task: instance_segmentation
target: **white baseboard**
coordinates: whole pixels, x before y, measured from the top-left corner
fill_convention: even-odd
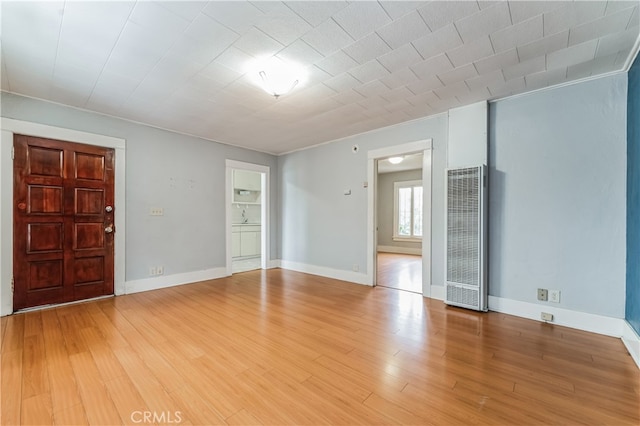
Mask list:
[[[283,269],[291,270],[304,273],[326,277],[339,280],[351,282],[364,285],[371,285],[371,279],[365,274],[356,272],[341,270],[325,267],[294,262],[284,260],[280,260],[280,267]]]
[[[551,306],[519,301],[503,298],[493,296],[489,296],[488,304],[489,310],[525,318],[541,321],[540,315],[542,311],[553,314],[553,324],[620,338],[623,334],[623,324],[626,322],[622,319],[570,310]]]
[[[381,245],[376,247],[378,252],[396,253],[400,254],[417,255],[422,255],[422,248],[411,248],[405,247],[389,246],[385,246]]]
[[[444,301],[445,295],[445,287],[443,286],[439,286],[431,285],[430,290],[431,290],[430,297],[430,298]]]
[[[622,340],[627,349],[634,360],[639,369],[640,367],[640,337],[630,325],[627,321],[624,321],[623,327],[623,331]]]
[[[268,261],[268,269],[280,268],[281,266],[281,260],[279,259],[273,259]]]
[[[226,267],[220,267],[211,269],[157,277],[128,281],[125,282],[125,294],[129,294],[146,291],[193,283],[201,281],[216,279],[227,276]]]

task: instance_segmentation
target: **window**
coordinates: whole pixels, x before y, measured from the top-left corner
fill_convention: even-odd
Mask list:
[[[394,182],[394,231],[393,238],[399,240],[421,240],[422,236],[423,202],[423,194],[422,181],[416,181]]]

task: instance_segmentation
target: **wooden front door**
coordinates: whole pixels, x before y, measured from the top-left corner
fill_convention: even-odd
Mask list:
[[[113,294],[114,286],[114,150],[106,148],[22,135],[14,135],[14,310],[41,305],[60,303]]]

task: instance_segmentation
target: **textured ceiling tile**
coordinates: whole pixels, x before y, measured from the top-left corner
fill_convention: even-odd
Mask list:
[[[525,76],[525,75],[543,71],[546,69],[545,58],[544,56],[540,56],[522,62],[513,66],[504,69],[503,71],[506,81],[510,80],[514,78],[521,77]]]
[[[500,52],[522,45],[529,43],[542,38],[543,34],[543,22],[542,15],[538,15],[538,16],[509,27],[490,35],[493,46],[496,52]]]
[[[387,92],[386,92],[380,96],[389,102],[397,102],[402,101],[406,102],[405,98],[413,96],[413,93],[405,87],[400,87]]]
[[[295,1],[286,3],[288,7],[313,26],[317,26],[328,19],[334,14],[348,5],[347,1]]]
[[[447,52],[449,58],[455,67],[457,67],[469,63],[474,62],[480,59],[493,55],[494,53],[491,43],[487,35]]]
[[[592,60],[568,67],[567,72],[567,79],[579,79],[589,77],[595,74],[606,73],[616,70],[616,64],[617,52],[606,56],[602,56]]]
[[[395,1],[381,1],[379,2],[387,13],[392,19],[397,19],[415,10],[420,7],[424,6],[428,2],[420,1]]]
[[[613,1],[609,0],[605,10],[605,14],[608,15],[625,9],[638,7],[638,1],[634,0],[617,0]]]
[[[633,9],[625,9],[616,13],[615,13],[585,24],[583,24],[571,29],[569,37],[569,46],[577,44],[625,29],[633,11]]]
[[[327,80],[323,83],[328,86],[337,92],[346,91],[355,87],[359,86],[363,83],[348,73],[344,73]]]
[[[356,40],[361,38],[375,31],[379,28],[385,25],[391,21],[389,17],[377,2],[355,2],[336,13],[333,18],[348,34]]]
[[[330,19],[321,24],[316,28],[312,30],[303,36],[302,39],[315,49],[324,55],[327,56],[337,51],[350,44],[354,41],[352,37],[347,34],[337,23]]]
[[[412,12],[377,30],[377,32],[384,40],[387,44],[393,48],[399,47],[422,37],[431,32],[418,12]]]
[[[358,63],[353,59],[342,51],[339,51],[327,57],[316,64],[319,68],[325,71],[334,76],[338,75],[354,67],[358,66]]]
[[[477,76],[478,74],[473,64],[469,64],[464,66],[450,70],[444,73],[438,74],[438,76],[445,85],[449,85],[455,83]]]
[[[378,80],[375,80],[370,82],[353,89],[354,90],[366,97],[379,96],[390,91],[391,90]]]
[[[429,104],[432,102],[437,102],[439,99],[432,90],[418,95],[409,96],[406,101],[415,106]]]
[[[515,24],[529,19],[535,16],[541,15],[552,10],[569,5],[572,2],[562,1],[538,1],[540,0],[533,1],[511,0],[509,4],[510,11],[513,24]]]
[[[512,95],[524,92],[526,90],[526,86],[524,77],[518,77],[499,84],[490,86],[488,88],[493,98],[505,96]]]
[[[511,21],[508,4],[507,2],[500,2],[490,7],[485,9],[480,12],[471,16],[455,21],[455,25],[460,35],[465,43],[469,42],[483,36],[486,36],[511,25]]]
[[[591,21],[603,16],[607,2],[599,1],[585,1],[572,3],[544,14],[544,35],[547,36],[570,29],[579,23]]]
[[[454,68],[446,54],[441,54],[441,55],[431,58],[416,64],[409,68],[421,79],[425,77],[444,73]]]
[[[197,40],[185,35],[181,35],[175,42],[166,54],[176,57],[180,56],[187,60],[198,62],[204,64],[208,64],[212,61],[227,48],[230,46],[228,45],[221,45],[216,43]]]
[[[332,99],[344,105],[361,101],[366,98],[359,93],[353,90],[349,89],[349,90],[342,91],[332,97]]]
[[[187,29],[184,34],[192,38],[203,42],[227,47],[240,37],[239,34],[222,25],[206,15],[200,13],[194,20]]]
[[[596,53],[596,57],[604,57],[632,47],[637,39],[639,33],[637,28],[633,28],[625,31],[608,35],[599,39],[598,47]]]
[[[260,18],[255,26],[276,40],[284,45],[288,45],[312,29],[312,26],[291,10],[283,5],[281,9],[276,13],[272,13],[266,14]],[[259,2],[258,5],[261,6],[271,4],[271,2]]]
[[[434,31],[448,24],[478,12],[480,10],[477,3],[473,1],[433,1],[418,9],[421,15],[431,30]]]
[[[505,51],[495,55],[493,55],[475,62],[474,64],[479,74],[484,74],[507,67],[517,64],[519,62],[519,58],[516,49],[510,49],[512,50]]]
[[[355,68],[349,70],[349,73],[363,83],[367,83],[373,80],[378,80],[385,77],[389,75],[389,73],[376,59],[365,64],[359,66]]]
[[[567,47],[568,43],[569,31],[566,31],[552,35],[522,46],[518,46],[517,50],[520,60],[524,61],[532,58],[541,56]]]
[[[418,78],[413,71],[412,72],[409,68],[406,68],[393,72],[387,76],[382,78],[381,82],[391,89],[394,89],[403,86],[407,85],[418,80]]]
[[[591,40],[591,41],[568,47],[568,48],[553,52],[547,55],[547,68],[550,70],[561,68],[565,68],[569,66],[574,65],[594,59],[598,41],[596,40]]]
[[[525,80],[527,88],[531,90],[547,87],[553,85],[562,83],[566,81],[567,68],[561,68],[552,70],[540,72],[525,76]]]
[[[359,64],[363,64],[382,55],[391,50],[387,44],[375,33],[373,33],[344,48],[343,51],[358,62]]]
[[[422,58],[411,44],[407,44],[390,52],[378,58],[378,60],[385,68],[391,72],[394,72],[410,66],[422,61]]]
[[[321,60],[324,56],[314,49],[301,39],[299,39],[294,42],[279,52],[278,51],[277,57],[284,60],[301,64],[311,64]]]
[[[410,91],[416,95],[418,95],[429,91],[433,91],[434,89],[443,87],[442,83],[437,76],[433,75],[422,78],[417,81],[410,84],[406,86]]]
[[[159,3],[151,2],[136,2],[133,10],[129,17],[129,20],[147,28],[157,31],[172,33],[182,33],[187,27],[191,21],[184,18],[162,7]]]
[[[210,1],[202,12],[212,18],[238,33],[241,33],[247,30],[256,23],[263,15],[262,11],[249,2],[241,1]]]
[[[204,77],[208,78],[216,82],[218,86],[225,86],[241,77],[242,74],[229,68],[225,66],[220,63],[214,61],[212,62],[204,68],[200,70],[199,74]]]
[[[189,21],[193,21],[208,3],[201,1],[182,1],[159,1],[158,4],[161,7]],[[110,5],[114,4],[110,1]]]
[[[234,47],[230,47],[224,51],[221,55],[216,58],[215,62],[216,62],[228,68],[241,74],[245,74],[247,66],[255,58],[249,55]]]
[[[413,45],[425,60],[441,53],[455,48],[459,46],[463,43],[454,25],[453,24],[449,24],[412,42]]]
[[[466,80],[467,85],[471,91],[475,91],[484,87],[496,86],[504,83],[505,81],[502,71],[499,69],[492,72],[472,78]]]
[[[283,49],[283,45],[258,29],[254,27],[243,34],[239,39],[234,42],[233,46],[254,57],[267,56],[271,56]]]
[[[469,93],[469,90],[467,86],[464,82],[459,82],[457,83],[440,88],[434,89],[434,92],[440,99],[445,100],[453,98],[457,96],[463,96]]]

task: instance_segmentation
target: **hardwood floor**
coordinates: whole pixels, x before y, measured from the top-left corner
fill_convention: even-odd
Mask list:
[[[422,294],[422,257],[415,255],[399,254],[395,253],[377,252],[377,285]]]
[[[379,287],[373,288],[279,269],[238,274],[228,278],[4,317],[1,322],[1,424],[299,424],[593,424],[640,424],[640,373],[620,340],[496,313],[478,313],[445,306],[441,301],[426,299],[416,294]]]

